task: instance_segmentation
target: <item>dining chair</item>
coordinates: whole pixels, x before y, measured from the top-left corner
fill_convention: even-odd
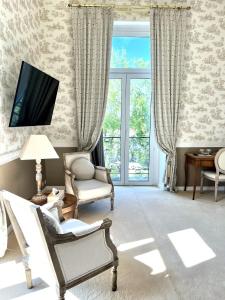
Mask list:
[[[225,182],[225,148],[221,148],[216,154],[214,161],[215,166],[216,170],[215,171],[207,170],[202,170],[201,173],[201,184],[200,193],[203,193],[203,188],[204,180],[205,178],[211,181],[214,181],[215,183],[215,201],[217,201],[218,187],[219,183],[221,182]]]

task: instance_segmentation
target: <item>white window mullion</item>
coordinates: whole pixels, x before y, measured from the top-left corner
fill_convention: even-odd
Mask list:
[[[122,146],[125,144],[126,138],[126,104],[124,100],[126,97],[126,76],[125,74],[121,74],[122,80],[122,93],[121,91],[122,96],[122,100],[121,115],[121,161],[121,184],[124,185],[125,183],[125,164],[126,156],[125,147]]]

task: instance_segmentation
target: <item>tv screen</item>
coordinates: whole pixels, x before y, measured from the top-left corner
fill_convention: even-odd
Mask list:
[[[30,126],[45,125],[50,125],[52,117],[54,107],[59,84],[59,81],[50,76],[29,64],[23,61],[22,63],[12,110],[9,127]]]

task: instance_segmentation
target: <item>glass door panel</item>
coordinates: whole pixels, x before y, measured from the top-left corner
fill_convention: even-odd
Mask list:
[[[109,81],[108,102],[104,120],[103,129],[104,150],[105,156],[105,163],[107,167],[111,169],[111,176],[113,181],[117,182],[121,182],[121,108],[122,100],[121,102],[122,94],[122,79],[118,78],[111,78]]]
[[[150,151],[149,146],[150,148],[149,138],[141,137],[130,137],[129,140],[129,160],[128,177],[128,181],[149,181],[149,157]]]
[[[129,74],[117,73],[110,77],[109,84],[108,101],[104,121],[103,130],[105,161],[106,167],[111,169],[111,177],[115,184],[141,184],[149,184],[149,172],[150,150],[150,106],[151,84],[148,74]]]
[[[149,170],[150,148],[150,107],[151,93],[150,89],[151,85],[150,79],[146,78],[132,78],[136,76],[133,75],[132,77],[129,77],[129,117],[128,128],[127,132],[129,132],[128,143],[128,172],[127,181],[148,182],[149,180]]]

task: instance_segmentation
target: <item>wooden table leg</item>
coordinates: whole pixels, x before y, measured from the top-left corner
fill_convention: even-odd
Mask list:
[[[195,165],[194,168],[195,169],[194,172],[194,180],[193,191],[193,195],[192,200],[196,199],[195,198],[196,187],[197,181],[197,169],[198,169]]]
[[[188,171],[188,163],[187,159],[188,160],[186,155],[185,160],[185,180],[184,191],[186,191],[187,185]]]

